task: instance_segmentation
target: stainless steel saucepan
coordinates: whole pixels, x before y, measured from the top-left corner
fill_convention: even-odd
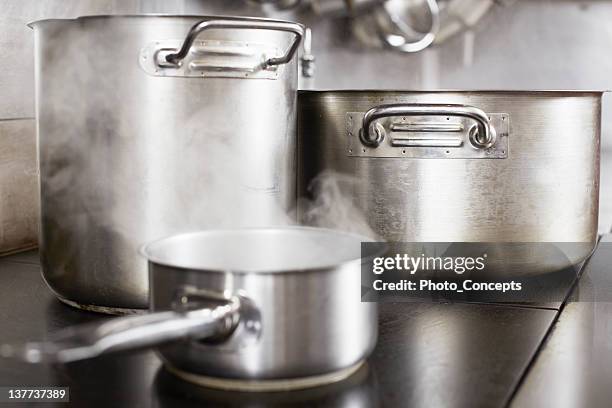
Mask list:
[[[31,343],[11,352],[30,362],[68,362],[90,358],[116,351],[155,346],[169,370],[188,380],[225,389],[270,390],[309,387],[342,379],[353,373],[373,350],[377,337],[377,303],[361,303],[360,298],[361,243],[370,239],[348,233],[310,227],[284,227],[272,229],[248,229],[209,231],[178,235],[149,244],[142,251],[148,260],[151,286],[150,314],[117,318],[105,322],[64,329],[42,343]]]

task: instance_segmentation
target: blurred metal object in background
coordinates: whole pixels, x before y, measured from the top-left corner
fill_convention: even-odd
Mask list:
[[[497,4],[504,6],[510,5],[516,0],[247,0],[252,4],[260,5],[264,13],[273,17],[279,12],[296,12],[334,18],[349,17],[354,35],[362,44],[378,48],[388,48],[406,53],[419,52],[433,44],[442,42],[474,26]]]
[[[321,15],[334,16],[354,16],[370,11],[375,7],[380,6],[385,3],[386,0],[311,0],[311,7],[314,12]]]
[[[273,5],[272,11],[279,10],[285,10],[299,6],[303,7],[316,14],[331,17],[347,17],[354,18],[357,25],[363,24],[366,30],[357,30],[357,32],[365,32],[362,36],[356,35],[367,41],[361,41],[367,44],[382,45],[402,52],[411,53],[421,51],[433,43],[440,25],[438,0],[302,0],[256,0],[255,2],[265,7]],[[419,27],[425,25],[424,30]],[[425,13],[420,11],[425,9]]]
[[[477,25],[486,14],[495,6],[510,6],[516,0],[445,0],[440,2],[440,28],[434,44],[439,44],[456,35]]]
[[[386,46],[399,51],[408,53],[419,52],[431,45],[434,41],[440,26],[439,13],[439,8],[436,0],[413,1],[399,0],[388,0],[381,8],[377,9],[374,15],[376,22],[378,35]],[[409,22],[410,18],[414,13],[418,13],[417,22],[427,21],[428,28],[422,31],[419,27],[415,29]],[[422,16],[420,11],[425,4],[429,16]]]
[[[316,59],[312,52],[312,30],[309,28],[305,28],[304,36],[303,41],[303,52],[301,58],[300,57],[301,62],[302,74],[303,78],[310,78],[314,77],[316,67],[315,63]]]
[[[388,0],[374,8],[368,13],[363,13],[354,17],[352,24],[352,33],[361,43],[371,47],[382,48],[388,48],[407,53],[419,52],[430,46],[435,40],[440,24],[440,10],[436,0]]]
[[[279,10],[286,10],[294,8],[301,5],[305,1],[301,0],[248,0],[253,3],[258,4],[264,7],[267,7]]]
[[[354,23],[354,34],[362,43],[377,47],[388,46],[399,51],[410,52],[417,52],[432,44],[439,44],[477,25],[496,5],[503,6],[510,6],[516,0],[388,0],[371,15],[358,18]],[[410,39],[418,38],[422,34],[422,39],[413,44],[409,44]]]

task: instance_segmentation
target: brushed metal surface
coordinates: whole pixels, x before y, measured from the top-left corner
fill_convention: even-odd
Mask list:
[[[347,174],[355,179],[355,186],[349,194],[375,232],[389,241],[424,242],[567,242],[586,243],[576,247],[577,251],[568,255],[570,261],[577,262],[586,256],[594,246],[597,234],[599,183],[600,93],[534,92],[453,92],[332,91],[316,92],[302,91],[299,96],[298,131],[298,193],[308,195],[308,186],[317,175],[326,170]],[[349,157],[346,150],[347,138],[345,119],[347,112],[364,112],[375,106],[395,103],[455,103],[475,106],[487,112],[507,112],[510,118],[508,158],[499,160],[475,159],[426,159]],[[518,269],[517,273],[535,272]]]
[[[579,282],[572,293],[568,303],[561,312],[545,344],[527,373],[510,406],[514,408],[550,406],[561,407],[608,407],[610,403],[610,382],[612,378],[612,277],[610,263],[612,256],[612,235],[605,235],[601,239],[597,250],[587,265]]]
[[[43,21],[35,24],[38,128],[42,199],[41,254],[45,279],[59,296],[80,304],[132,309],[146,308],[148,295],[147,263],[136,254],[138,246],[153,239],[179,232],[216,227],[278,225],[290,221],[285,212],[295,204],[295,113],[297,78],[297,60],[279,67],[278,80],[244,80],[233,78],[167,78],[147,75],[138,64],[139,51],[156,40],[181,40],[201,17],[142,17],[109,17]],[[266,43],[285,51],[293,41],[293,34],[278,31],[232,30],[224,29],[202,33],[198,39]]]
[[[537,351],[539,345],[555,316],[555,311],[536,309],[528,309],[490,305],[399,303],[381,305],[379,342],[369,362],[375,374],[384,378],[384,384],[381,388],[381,407],[505,407],[522,374]]]
[[[34,120],[26,119],[22,120],[0,120],[0,254],[36,247],[38,240],[39,195],[38,190],[38,172],[36,162],[36,133]]]
[[[612,302],[575,302],[567,305],[562,312],[542,350],[511,403],[512,408],[533,408],[545,406],[552,406],[564,408],[605,408],[610,406],[610,383],[612,376],[612,341],[609,328],[612,320]]]

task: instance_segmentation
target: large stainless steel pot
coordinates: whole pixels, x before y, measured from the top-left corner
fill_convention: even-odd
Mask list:
[[[433,92],[327,91],[300,93],[298,119],[298,191],[307,195],[308,185],[321,171],[330,170],[355,176],[354,188],[346,192],[363,212],[375,232],[389,241],[422,242],[445,242],[524,243],[524,245],[501,245],[487,269],[496,273],[531,274],[563,268],[558,256],[553,258],[538,252],[532,242],[570,243],[561,246],[569,264],[579,263],[593,250],[597,235],[599,180],[600,113],[601,92],[541,92],[449,91]]]
[[[361,243],[369,238],[325,229],[302,227],[210,231],[179,235],[150,244],[143,251],[148,260],[152,292],[150,308],[154,314],[114,318],[104,323],[66,329],[42,344],[30,343],[17,354],[31,362],[68,362],[97,356],[108,352],[174,342],[159,348],[161,356],[169,369],[183,378],[210,386],[251,390],[272,390],[307,387],[342,379],[356,370],[373,349],[377,339],[377,303],[361,302]]]
[[[304,32],[300,24],[261,19],[175,16],[99,16],[65,20],[43,20],[32,24],[35,35],[38,139],[42,203],[41,250],[44,278],[61,299],[70,304],[99,311],[122,312],[147,307],[148,287],[145,261],[136,256],[138,246],[157,237],[185,231],[215,227],[279,225],[287,223],[286,210],[295,206],[295,139],[297,72],[296,51]]]

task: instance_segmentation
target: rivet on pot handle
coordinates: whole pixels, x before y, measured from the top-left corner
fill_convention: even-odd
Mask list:
[[[464,117],[472,119],[476,121],[476,125],[470,131],[470,141],[473,146],[479,149],[486,149],[492,146],[495,142],[497,137],[495,128],[491,124],[489,117],[483,110],[472,106],[456,104],[392,104],[375,107],[366,112],[363,118],[362,127],[360,134],[360,139],[363,144],[369,147],[378,147],[384,139],[384,129],[375,122],[378,120],[386,117],[403,116],[445,116]]]
[[[206,30],[213,29],[257,29],[279,31],[289,32],[295,34],[295,38],[291,46],[283,56],[270,58],[263,64],[266,66],[273,66],[285,64],[291,60],[298,49],[301,41],[304,35],[304,28],[301,24],[281,22],[229,20],[207,20],[196,23],[190,30],[181,47],[177,52],[165,55],[165,60],[170,64],[180,66],[181,62],[189,53],[190,49],[198,35]]]
[[[14,358],[33,363],[64,363],[93,358],[100,355],[120,351],[144,348],[183,339],[229,338],[239,324],[241,308],[241,299],[237,296],[227,297],[209,292],[191,290],[178,293],[173,310],[141,315],[115,318],[99,323],[90,323],[64,329],[54,334],[45,342],[31,342],[24,345],[0,345],[0,356]],[[211,301],[216,306],[210,306]]]

